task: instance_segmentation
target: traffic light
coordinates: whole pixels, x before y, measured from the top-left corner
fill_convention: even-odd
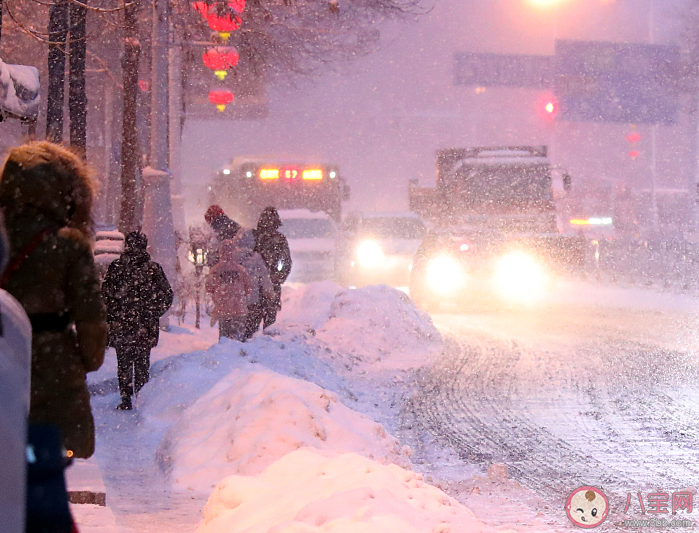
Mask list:
[[[539,99],[537,103],[537,113],[541,119],[550,122],[554,121],[559,110],[559,105],[557,100],[552,93],[544,93]]]

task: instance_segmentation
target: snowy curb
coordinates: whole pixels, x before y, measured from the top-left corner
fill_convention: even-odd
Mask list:
[[[106,507],[106,491],[105,486],[100,469],[94,457],[84,460],[78,459],[73,462],[72,466],[67,469],[65,473],[67,489],[70,503],[75,504],[91,504]]]

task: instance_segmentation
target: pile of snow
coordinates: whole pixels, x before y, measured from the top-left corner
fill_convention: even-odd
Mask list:
[[[346,290],[330,281],[309,284],[285,291],[282,308],[277,325],[271,330],[274,334],[283,335],[285,329],[304,328],[329,348],[326,357],[343,369],[364,371],[382,368],[387,369],[410,368],[424,365],[443,348],[441,336],[428,315],[417,308],[403,292],[385,285],[376,285]]]
[[[239,369],[233,371],[187,409],[161,442],[158,452],[160,466],[170,472],[175,485],[183,489],[209,492],[223,477],[233,474],[251,475],[260,473],[272,463],[288,453],[304,447],[312,447],[320,450],[357,453],[385,464],[393,463],[410,468],[409,448],[402,448],[396,439],[387,434],[384,428],[369,418],[342,405],[333,394],[314,384],[280,375],[258,366],[257,371]]]
[[[332,281],[328,280],[308,284],[284,285],[282,289],[282,308],[277,317],[277,321],[274,328],[277,332],[281,330],[300,327],[306,329],[317,330],[324,326],[330,319],[330,312],[333,301],[341,296],[347,290]]]
[[[40,100],[39,92],[40,88],[38,68],[21,65],[10,65],[0,60],[0,112],[9,113],[19,118],[37,118]]]
[[[326,454],[310,449],[302,449],[288,454],[257,476],[231,476],[221,482],[209,499],[204,510],[204,519],[196,533],[376,533],[395,532],[408,533],[493,533],[492,529],[479,520],[467,509],[438,489],[423,482],[420,475],[395,465],[385,466],[356,454]]]

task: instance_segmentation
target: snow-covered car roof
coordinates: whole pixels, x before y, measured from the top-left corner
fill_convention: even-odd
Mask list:
[[[0,59],[0,114],[12,116],[18,118],[33,119],[38,116],[40,97],[40,91],[39,72],[37,68],[31,66],[17,65],[12,65],[5,63]]]
[[[404,218],[421,219],[420,216],[413,212],[367,212],[358,214],[362,218]]]
[[[279,215],[282,220],[289,219],[330,219],[330,216],[326,213],[321,211],[313,212],[307,209],[291,209],[287,210],[278,210]]]

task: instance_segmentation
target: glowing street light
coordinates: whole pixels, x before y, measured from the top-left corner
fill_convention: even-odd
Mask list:
[[[526,0],[530,5],[536,8],[540,8],[544,9],[549,8],[554,8],[559,6],[569,1],[567,0]]]

